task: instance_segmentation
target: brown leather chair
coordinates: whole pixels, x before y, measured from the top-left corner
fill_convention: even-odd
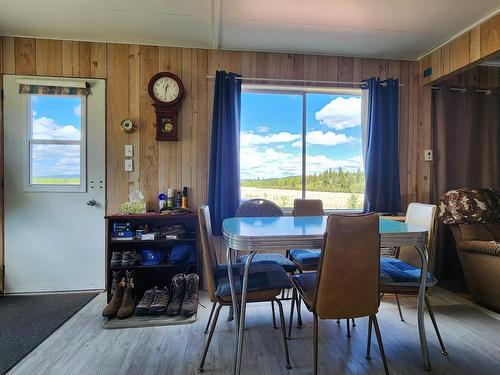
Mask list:
[[[198,371],[203,372],[204,364],[221,308],[225,306],[232,306],[232,301],[228,279],[227,265],[218,265],[212,233],[209,206],[203,205],[198,208],[198,214],[204,270],[207,284],[208,296],[213,305],[209,320],[211,326]],[[280,293],[282,289],[290,287],[289,277],[280,265],[268,262],[252,262],[249,272],[248,284],[247,303],[260,302],[277,302],[279,309],[282,335],[286,359],[286,368],[291,368],[286,336],[286,329],[283,308],[280,300],[276,298]],[[233,276],[242,279],[244,263],[233,264]],[[238,286],[242,284],[241,280],[237,284],[237,294],[242,292],[238,290]]]
[[[299,274],[293,276],[294,294],[299,293],[308,310],[312,312],[314,317],[313,333],[314,351],[314,374],[318,374],[318,317],[322,319],[345,319],[368,316],[369,322],[367,350],[366,357],[370,359],[371,336],[372,326],[374,326],[380,351],[383,361],[385,373],[389,374],[379,327],[376,316],[380,302],[379,278],[380,264],[380,248],[379,219],[376,214],[366,214],[362,215],[330,215],[327,221],[326,231],[319,264],[318,271]]]

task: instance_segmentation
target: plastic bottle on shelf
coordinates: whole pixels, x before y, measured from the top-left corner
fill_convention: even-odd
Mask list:
[[[188,189],[187,187],[183,187],[182,196],[182,208],[188,209]]]
[[[163,212],[161,211],[165,210],[166,202],[166,195],[164,193],[160,193],[158,196],[159,212]]]
[[[181,208],[182,201],[182,197],[181,192],[177,192],[175,206],[177,208]]]
[[[169,188],[168,190],[167,188],[167,208],[173,208],[174,206],[174,189]]]

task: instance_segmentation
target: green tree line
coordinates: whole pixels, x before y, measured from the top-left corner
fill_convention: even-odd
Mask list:
[[[329,169],[323,172],[306,176],[306,191],[313,191],[336,192],[353,193],[364,193],[365,185],[365,179],[364,172],[360,170],[353,172],[345,171],[341,168],[337,169]],[[278,189],[301,190],[301,186],[302,180],[301,176],[288,176],[290,177],[259,179],[261,178],[241,180],[241,186],[246,187],[252,187]]]

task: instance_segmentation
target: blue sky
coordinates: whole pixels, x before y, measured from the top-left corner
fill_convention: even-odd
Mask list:
[[[301,174],[302,134],[302,95],[243,92],[241,110],[241,178],[245,179],[293,176]],[[361,97],[356,95],[337,95],[309,93],[306,97],[306,129],[307,133],[306,166],[307,174],[318,173],[330,168],[336,169],[340,167],[351,170],[362,169],[360,113],[361,109]]]
[[[81,141],[81,96],[44,96],[32,95],[31,100],[32,122],[32,137],[36,140],[60,140]],[[32,175],[35,177],[61,176],[70,177],[75,177],[79,176],[80,170],[80,146],[77,144],[67,145],[45,144],[34,144],[32,151]]]

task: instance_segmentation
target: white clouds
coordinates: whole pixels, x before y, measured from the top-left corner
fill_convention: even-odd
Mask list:
[[[353,142],[357,140],[357,138],[337,133],[331,131],[323,132],[318,130],[308,132],[306,136],[306,140],[307,144],[314,145],[320,145],[333,146],[346,143]],[[302,147],[302,141],[297,141],[292,144],[293,147]]]
[[[248,147],[241,147],[240,160],[241,175],[242,179],[269,178],[276,178],[301,175],[301,166],[302,160],[300,154],[277,150],[276,148],[270,148]],[[335,169],[342,168],[346,170],[353,171],[363,168],[361,155],[344,160],[335,160],[323,155],[306,155],[306,162],[307,174],[320,173],[330,168]]]
[[[81,105],[77,105],[79,106],[75,106],[74,109],[74,113],[77,117],[81,117]]]
[[[36,144],[34,146],[32,155],[33,161],[33,176],[37,177],[58,176],[74,176],[80,174],[80,145],[67,145],[45,144]]]
[[[295,141],[301,138],[301,134],[294,134],[287,132],[283,132],[266,135],[255,134],[254,132],[250,131],[246,131],[241,133],[241,145],[249,146],[254,145],[261,145],[275,143],[286,143],[290,142]]]
[[[257,131],[262,133],[266,133],[271,129],[267,126],[258,126],[257,129]]]
[[[33,121],[33,139],[47,139],[70,140],[80,140],[81,135],[79,130],[73,125],[60,125],[56,123],[53,119],[45,117],[41,117]]]
[[[338,130],[359,126],[361,122],[361,97],[350,97],[346,99],[342,97],[338,97],[327,104],[322,109],[315,113],[316,120],[330,128]]]

